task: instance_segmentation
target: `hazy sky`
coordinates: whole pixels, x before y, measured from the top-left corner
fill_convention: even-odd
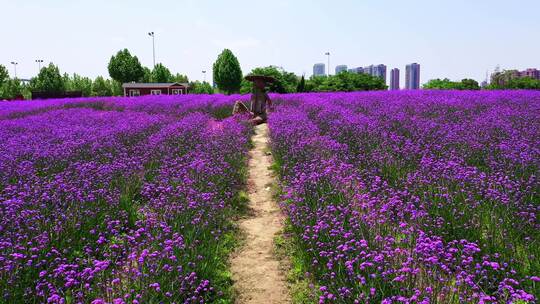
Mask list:
[[[117,1],[37,0],[12,1],[0,0],[0,13],[1,27],[0,64],[5,65],[13,73],[12,61],[18,61],[18,78],[29,78],[37,73],[37,58],[57,64],[62,71],[93,77],[100,75],[108,76],[107,65],[111,55],[123,48],[128,48],[146,66],[152,66],[152,40],[146,33],[153,30],[156,34],[156,61],[164,64],[174,72],[186,74],[192,79],[203,79],[201,70],[208,70],[207,80],[211,79],[212,64],[223,48],[230,48],[237,56],[245,74],[257,66],[277,65],[298,74],[312,75],[313,63],[326,62],[325,51],[331,51],[331,73],[337,63],[352,67],[383,63],[390,69],[396,67],[401,69],[403,82],[405,65],[412,62],[421,63],[421,83],[433,78],[461,79],[467,76],[482,81],[487,70],[492,71],[498,64],[502,69],[540,67],[540,0],[534,0],[353,0],[347,1],[289,0],[252,1],[236,0]]]

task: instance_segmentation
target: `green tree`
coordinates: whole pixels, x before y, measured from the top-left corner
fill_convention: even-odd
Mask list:
[[[292,93],[296,91],[298,84],[298,77],[294,73],[286,72],[283,68],[274,66],[270,66],[266,67],[259,67],[252,70],[248,75],[257,75],[272,76],[275,80],[274,82],[269,84],[268,88],[270,92],[281,93]],[[248,81],[243,81],[240,93],[249,93],[252,87],[252,83]]]
[[[462,79],[461,82],[461,89],[466,90],[480,90],[480,86],[478,82],[476,80],[470,79]]]
[[[111,84],[113,96],[123,96],[124,94],[123,88],[122,87],[122,83],[115,80],[111,80]]]
[[[3,82],[0,86],[0,100],[5,99],[12,99],[16,97],[21,95],[25,95],[25,88],[21,83],[19,79],[15,78],[11,79],[8,79]]]
[[[213,94],[214,92],[214,90],[212,86],[207,82],[202,82],[196,81],[191,83],[190,82],[191,92],[191,93],[196,94]]]
[[[540,90],[540,80],[537,80],[533,78],[527,77],[522,77],[524,78],[519,78],[511,79],[504,87],[504,88],[509,89],[517,89],[536,90]]]
[[[183,75],[179,73],[178,73],[173,76],[171,81],[173,82],[182,83],[188,83],[189,81],[187,75]]]
[[[143,76],[140,81],[144,83],[150,83],[151,81],[152,75],[152,71],[147,67],[143,67]]]
[[[108,69],[110,77],[118,82],[123,83],[140,81],[144,75],[144,70],[137,57],[136,56],[132,56],[128,50],[124,48],[124,50],[119,51],[116,55],[111,57],[108,65]]]
[[[92,95],[95,96],[110,96],[113,94],[112,85],[110,80],[105,80],[102,76],[98,76],[94,81],[92,87]]]
[[[448,78],[441,79],[433,79],[429,81],[425,84],[423,86],[424,89],[441,90],[479,90],[480,88],[478,82],[472,79],[464,79],[459,82],[455,82],[448,79]]]
[[[154,68],[151,73],[151,82],[162,83],[171,82],[173,78],[173,77],[169,69],[159,62]]]
[[[9,78],[9,74],[7,68],[5,66],[1,65],[0,66],[0,86],[4,84]]]
[[[66,74],[64,74],[65,89],[67,91],[79,91],[83,94],[81,95],[86,97],[92,95],[92,83],[93,83],[91,79],[87,77],[83,77],[75,73],[74,73],[72,77],[68,77],[70,76]]]
[[[306,91],[326,92],[339,91],[359,91],[382,90],[388,89],[382,78],[360,73],[352,73],[344,71],[336,75],[312,77],[310,79],[306,84]]]
[[[229,49],[225,49],[218,57],[216,61],[213,66],[213,74],[214,80],[220,90],[228,94],[239,92],[243,78],[241,68],[237,58],[235,56]]]
[[[33,78],[30,83],[33,90],[38,91],[44,92],[52,94],[61,94],[66,91],[65,80],[61,75],[58,67],[52,63],[47,66],[42,68],[39,73],[37,77]]]
[[[299,83],[298,84],[296,91],[299,93],[305,92],[306,90],[305,76],[303,74],[302,76]]]

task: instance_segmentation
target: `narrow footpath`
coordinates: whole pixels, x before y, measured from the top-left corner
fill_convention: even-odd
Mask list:
[[[243,245],[231,260],[231,265],[237,298],[237,303],[241,304],[250,303],[291,303],[284,275],[279,268],[279,262],[274,254],[274,237],[283,227],[283,219],[278,206],[272,196],[272,185],[276,181],[269,167],[272,163],[271,155],[267,155],[268,147],[268,128],[266,123],[255,127],[255,134],[252,139],[255,147],[250,151],[249,168],[248,193],[250,201],[249,206],[250,210],[248,216],[240,221],[239,225],[246,238]]]

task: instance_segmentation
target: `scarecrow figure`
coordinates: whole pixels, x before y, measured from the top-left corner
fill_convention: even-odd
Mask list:
[[[263,76],[254,75],[250,76],[246,76],[245,79],[249,81],[253,82],[253,90],[251,98],[251,109],[249,110],[245,104],[240,101],[236,101],[233,110],[233,114],[242,113],[250,113],[252,117],[249,121],[255,125],[265,123],[267,120],[267,108],[272,109],[272,102],[265,90],[266,84],[274,81],[275,79],[268,76]]]

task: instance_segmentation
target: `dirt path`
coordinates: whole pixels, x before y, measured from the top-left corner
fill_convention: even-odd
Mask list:
[[[254,147],[250,152],[248,191],[250,202],[250,215],[246,218],[241,220],[239,224],[246,237],[245,243],[232,259],[231,264],[237,297],[237,303],[290,303],[284,276],[280,271],[278,261],[273,253],[274,247],[273,241],[275,234],[281,230],[283,225],[283,219],[278,206],[272,197],[271,186],[275,180],[269,167],[272,163],[271,156],[266,154],[268,138],[268,131],[267,124],[256,126],[253,139]]]

